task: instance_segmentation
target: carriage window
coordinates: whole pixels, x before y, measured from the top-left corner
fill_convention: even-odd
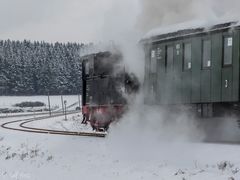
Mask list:
[[[209,40],[203,40],[203,45],[202,49],[203,48],[202,63],[203,68],[206,68],[211,67],[211,41]]]
[[[231,37],[225,37],[224,40],[224,56],[223,56],[224,58],[223,65],[231,65],[232,63],[232,54],[233,38]]]
[[[181,44],[180,46],[180,44],[176,44],[176,55],[180,55]]]
[[[151,56],[150,69],[150,73],[156,73],[157,71],[157,66],[156,51],[154,50],[151,51]]]
[[[88,75],[90,70],[90,66],[89,62],[86,62],[85,65],[85,74],[87,74]]]
[[[156,51],[154,50],[153,50],[151,52],[151,60],[153,57],[154,59],[156,55]]]
[[[191,43],[185,43],[184,46],[184,70],[190,70],[192,66],[192,58],[191,47]]]
[[[161,60],[162,58],[162,49],[161,48],[157,48],[156,56],[158,60]]]
[[[168,73],[170,70],[170,73],[173,67],[173,50],[174,50],[173,46],[167,46],[167,71]]]

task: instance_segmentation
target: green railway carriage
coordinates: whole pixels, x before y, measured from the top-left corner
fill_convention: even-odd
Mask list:
[[[239,65],[240,57],[240,26],[235,22],[228,22],[230,23],[219,24],[207,29],[203,28],[185,29],[174,32],[153,36],[147,39],[142,40],[145,52],[145,89],[146,87],[145,103],[159,105],[170,105],[189,104],[197,108],[197,112],[200,112],[202,116],[211,116],[216,112],[218,108],[227,107],[233,107],[238,108],[240,99],[239,83],[240,79],[240,69]]]

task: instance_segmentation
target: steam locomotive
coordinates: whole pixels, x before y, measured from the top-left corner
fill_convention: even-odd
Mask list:
[[[117,52],[113,53],[108,51],[104,52],[95,53],[88,55],[82,57],[82,111],[84,119],[82,123],[90,122],[93,130],[100,131],[104,131],[108,130],[110,123],[115,121],[119,119],[127,109],[127,98],[128,96],[137,92],[139,88],[139,82],[135,75],[127,72],[123,64],[123,59],[121,53]]]

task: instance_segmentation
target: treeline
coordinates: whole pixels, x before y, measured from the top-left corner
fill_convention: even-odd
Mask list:
[[[48,93],[53,95],[62,94],[78,94],[81,90],[81,72],[80,51],[84,44],[70,43],[65,44],[59,43],[52,44],[44,42],[16,41],[5,40],[7,41],[0,41],[0,95],[44,95]]]

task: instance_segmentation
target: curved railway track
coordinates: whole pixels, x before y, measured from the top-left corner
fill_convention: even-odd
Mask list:
[[[32,122],[37,121],[48,119],[50,118],[63,116],[63,114],[55,113],[54,115],[50,116],[43,116],[32,118],[17,120],[5,122],[6,123],[1,124],[1,127],[5,129],[17,131],[32,133],[45,134],[60,135],[75,136],[79,136],[98,137],[105,137],[106,135],[106,133],[94,132],[84,132],[68,131],[54,130],[50,129],[36,128],[28,126],[27,125],[27,124]],[[71,111],[73,112],[68,112],[68,114],[73,114],[78,113],[75,111]],[[12,127],[9,125],[13,125],[17,123],[18,127]]]
[[[49,111],[44,111],[46,112],[35,112],[31,113],[21,114],[15,113],[17,114],[6,113],[6,115],[0,114],[0,119],[12,118],[17,117],[22,117],[33,116],[44,115],[48,115],[49,113]],[[63,113],[63,110],[62,109],[59,109],[55,110],[51,110],[51,113],[54,114],[59,113]],[[78,102],[74,102],[76,103],[70,104],[70,105],[65,108],[68,109],[76,105],[77,103],[78,105]]]

